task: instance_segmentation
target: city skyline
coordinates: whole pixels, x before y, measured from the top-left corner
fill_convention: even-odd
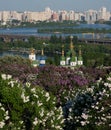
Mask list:
[[[50,7],[53,10],[67,10],[82,11],[86,11],[90,9],[99,10],[102,6],[103,8],[103,6],[107,8],[107,10],[111,11],[110,4],[111,6],[111,0],[99,0],[95,1],[91,0],[64,0],[65,1],[61,0],[60,1],[50,0],[29,0],[31,1],[23,0],[7,0],[9,1],[5,0],[1,0],[0,3],[0,11],[5,11],[3,10],[11,11],[15,10],[16,11],[43,11],[46,7]]]

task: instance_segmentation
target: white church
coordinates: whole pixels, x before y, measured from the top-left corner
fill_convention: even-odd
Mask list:
[[[60,66],[73,68],[78,67],[83,65],[83,60],[81,52],[81,46],[79,49],[79,54],[77,58],[76,54],[74,50],[74,46],[72,41],[73,37],[72,35],[70,38],[71,40],[70,45],[70,49],[67,53],[65,58],[64,53],[64,46],[62,46],[62,54],[60,62]]]
[[[42,48],[41,52],[41,55],[38,59],[35,53],[35,49],[32,48],[30,54],[29,53],[29,58],[31,62],[31,65],[35,67],[40,66],[45,66],[46,62],[46,57],[44,55],[44,50]]]

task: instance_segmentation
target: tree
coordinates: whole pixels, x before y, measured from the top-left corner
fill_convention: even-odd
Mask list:
[[[35,37],[33,36],[31,36],[31,38],[30,36],[28,40],[32,47],[33,47],[36,41]]]

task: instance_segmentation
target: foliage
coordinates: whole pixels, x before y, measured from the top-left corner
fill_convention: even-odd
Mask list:
[[[19,26],[25,27],[23,26],[30,27],[41,27],[39,28],[43,27],[41,28],[46,27],[58,27],[56,26],[60,27],[64,27],[63,26],[65,27],[70,26],[68,27],[77,26],[76,22],[70,21],[66,21],[58,22],[60,21],[55,22],[51,21],[38,21],[36,22],[21,22],[21,25]]]
[[[2,74],[0,78],[0,127],[4,129],[21,129],[32,130],[30,129],[39,130],[49,129],[56,130],[62,129],[67,130],[105,130],[103,129],[110,130],[111,128],[111,86],[111,68],[87,68],[83,67],[72,70],[69,68],[59,67],[51,65],[43,67],[34,68],[25,63],[20,65],[15,63],[11,64],[1,63],[0,72]],[[12,76],[16,80],[12,80]],[[62,117],[64,113],[64,118]]]
[[[56,100],[53,95],[52,95],[47,92],[46,92],[41,88],[37,86],[38,87],[34,87],[30,85],[31,84],[27,82],[27,83],[23,85],[18,82],[19,81],[12,80],[10,75],[2,74],[0,77],[0,128],[5,130],[9,129],[18,130],[20,129],[25,130],[38,130],[49,129],[58,130],[62,129],[64,122],[63,116],[62,109],[61,107],[56,108]]]
[[[21,65],[24,64],[28,64],[30,67],[30,60],[19,56],[10,56],[6,55],[6,56],[0,58],[0,65],[2,66],[12,64],[17,64]]]
[[[20,64],[14,63],[8,64],[6,61],[6,64],[2,64],[1,62],[0,72],[3,73],[12,75],[13,78],[18,80],[22,82],[23,83],[27,82],[27,81],[34,85],[38,85],[42,87],[47,91],[50,92],[57,97],[58,103],[60,103],[64,102],[64,97],[63,95],[65,94],[67,95],[67,92],[66,90],[71,90],[73,88],[78,87],[76,86],[81,87],[87,85],[88,83],[87,79],[80,74],[77,74],[77,72],[70,69],[59,67],[51,65],[43,67],[36,68],[32,67],[27,64]],[[61,93],[63,90],[66,91],[66,92],[61,95]],[[63,101],[61,101],[62,99]]]
[[[95,28],[97,29],[89,28],[46,28],[44,29],[43,27],[42,29],[38,29],[38,33],[56,33],[56,32],[70,34],[84,33],[103,33],[101,34],[106,33],[111,33],[111,29],[99,29]]]
[[[14,64],[13,60],[7,60],[6,63],[1,62],[0,67],[0,72],[3,73],[12,75],[13,78],[18,80],[23,83],[26,83],[27,81],[34,85],[38,85],[42,87],[45,90],[52,93],[52,94],[56,96],[58,104],[61,105],[65,103],[67,101],[65,97],[66,97],[68,94],[70,98],[71,95],[69,94],[68,93],[75,89],[79,87],[83,88],[94,82],[100,77],[105,78],[105,77],[108,72],[108,69],[90,68],[81,67],[83,68],[77,68],[74,70],[69,69],[71,68],[66,68],[58,66],[48,65],[43,67],[39,67],[35,68],[29,65],[24,62],[21,65],[19,62],[15,62]],[[109,70],[110,72],[110,69]]]
[[[82,44],[82,53],[84,64],[84,65],[90,67],[88,66],[97,67],[102,65],[106,66],[110,66],[110,61],[111,61],[110,59],[111,55],[110,57],[111,46],[110,44],[104,45],[106,44]]]
[[[37,38],[33,36],[30,37],[26,40],[28,41],[20,41],[22,40],[7,42],[9,43],[4,43],[2,37],[0,40],[0,50],[12,50],[19,52],[19,50],[23,51],[24,53],[24,50],[28,50],[28,52],[31,47],[35,48],[39,56],[41,52],[41,48],[43,47],[43,43],[45,43],[44,48],[45,55],[50,57],[51,56],[53,55],[54,59],[56,59],[55,58],[57,54],[59,58],[60,57],[62,48],[61,48],[63,43],[64,44],[64,48],[65,56],[70,47],[69,42],[70,44],[70,36],[65,36],[59,35],[61,36],[53,35],[52,36],[44,38]],[[96,67],[101,65],[108,66],[111,64],[111,45],[109,44],[95,44],[83,43],[79,43],[77,36],[74,36],[73,38],[74,48],[76,53],[78,54],[79,50],[79,45],[81,45],[82,55],[84,63],[84,65],[89,67],[89,66],[93,67],[92,66]],[[54,60],[54,63],[54,64],[58,65],[58,61],[57,63],[56,60]]]
[[[101,79],[97,81],[98,82],[94,84],[94,86],[89,87],[84,90],[81,90],[79,89],[74,96],[72,100],[68,100],[68,101],[64,107],[64,114],[66,119],[65,121],[66,125],[65,126],[65,130],[73,130],[78,128],[80,130],[103,130],[105,129],[110,130],[111,128],[111,93],[111,79],[109,76],[108,81],[104,82],[105,81]]]

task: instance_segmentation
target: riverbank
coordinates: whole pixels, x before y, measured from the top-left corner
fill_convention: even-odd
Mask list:
[[[58,27],[59,26],[50,26],[46,27],[48,26],[36,27],[27,27],[23,26],[25,27],[9,28],[0,28],[0,34],[6,35],[10,34],[19,35],[37,36],[44,37],[50,37],[52,35],[61,36],[63,37],[71,35],[76,36],[80,38],[84,37],[83,36],[82,33],[84,32],[88,34],[85,34],[85,37],[90,37],[90,34],[88,33],[95,33],[93,32],[97,33],[104,34],[104,37],[109,37],[110,39],[111,35],[111,26],[104,24],[78,24],[78,26],[68,26],[70,25]],[[51,29],[52,31],[52,32],[50,31]],[[42,32],[43,31],[45,32]]]
[[[45,29],[38,29],[38,33],[51,33],[56,34],[58,32],[59,33],[70,34],[74,34],[87,33],[93,33],[98,34],[99,33],[104,34],[109,33],[110,34],[111,33],[111,29],[106,29],[102,28],[104,29],[99,29],[85,28],[47,28]]]

